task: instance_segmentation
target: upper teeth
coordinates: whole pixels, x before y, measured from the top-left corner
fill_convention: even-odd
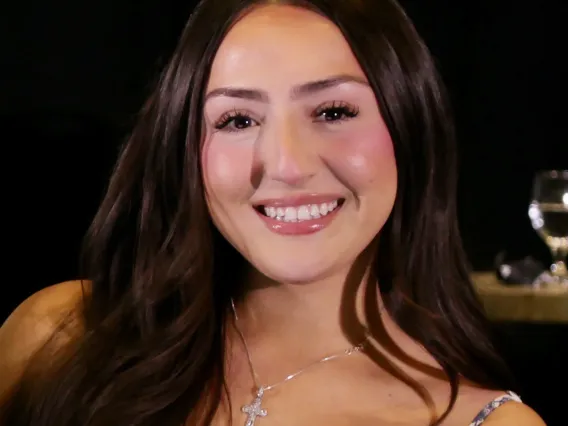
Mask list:
[[[288,222],[295,222],[316,219],[326,215],[338,207],[338,199],[329,203],[311,204],[294,207],[291,206],[287,207],[264,207],[265,214],[269,217]]]

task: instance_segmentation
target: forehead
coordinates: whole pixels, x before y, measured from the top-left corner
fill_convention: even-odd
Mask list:
[[[212,89],[229,84],[234,85],[260,85],[275,86],[279,84],[298,84],[335,75],[350,75],[365,79],[364,73],[360,67],[348,43],[339,29],[333,22],[315,12],[302,8],[283,5],[271,5],[253,8],[235,24],[222,42],[214,59],[208,87]]]

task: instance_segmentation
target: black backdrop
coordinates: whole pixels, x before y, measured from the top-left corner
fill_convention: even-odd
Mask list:
[[[96,209],[117,149],[159,69],[170,52],[194,1],[101,0],[90,2],[43,0],[9,5],[0,15],[0,138],[2,142],[4,234],[3,286],[0,292],[0,322],[24,297],[44,286],[77,276],[76,257],[83,232]],[[515,257],[530,254],[548,262],[548,251],[531,229],[526,214],[532,175],[540,168],[568,168],[568,138],[565,131],[566,96],[564,58],[566,51],[565,0],[517,1],[510,0],[402,0],[435,55],[452,96],[460,142],[460,214],[462,234],[473,265],[478,269],[491,268],[495,254],[505,248]],[[551,326],[509,325],[511,361],[522,373],[528,399],[554,424],[554,396],[543,387],[553,384],[567,371],[566,329]]]

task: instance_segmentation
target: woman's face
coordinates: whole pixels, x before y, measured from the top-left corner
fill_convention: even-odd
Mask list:
[[[393,207],[397,185],[396,165],[391,138],[379,111],[376,99],[365,75],[340,31],[332,22],[313,12],[296,7],[271,5],[255,8],[234,26],[223,41],[214,60],[206,92],[204,111],[205,129],[202,159],[206,196],[211,215],[220,232],[263,274],[279,282],[296,283],[320,280],[345,271],[381,230]]]

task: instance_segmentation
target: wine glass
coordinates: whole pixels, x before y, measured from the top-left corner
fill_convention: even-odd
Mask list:
[[[544,241],[551,251],[553,262],[550,268],[550,273],[555,280],[564,284],[568,283],[568,273],[565,259],[568,254],[568,170],[551,170],[538,173],[534,178],[533,185],[532,198],[528,213],[532,226]]]

